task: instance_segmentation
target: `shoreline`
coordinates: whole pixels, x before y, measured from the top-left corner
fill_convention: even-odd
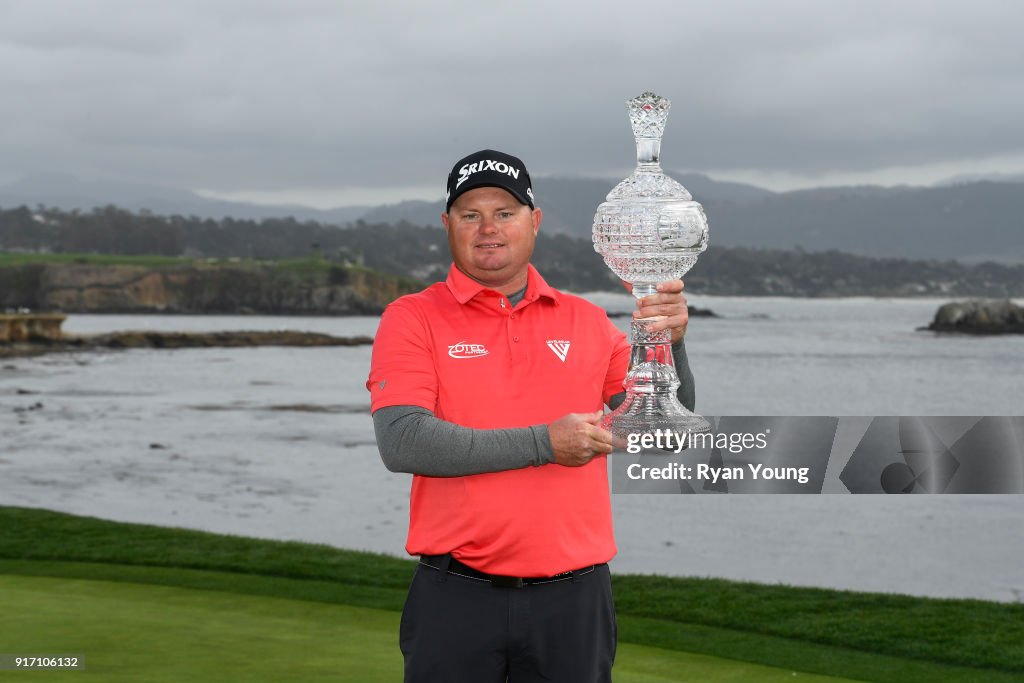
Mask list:
[[[323,333],[280,330],[270,331],[169,332],[161,331],[126,331],[86,335],[70,335],[58,340],[41,339],[0,345],[0,358],[32,357],[50,353],[77,351],[133,349],[140,348],[167,349],[198,348],[230,348],[272,346],[293,347],[354,346],[372,345],[372,337],[361,335],[342,337]]]

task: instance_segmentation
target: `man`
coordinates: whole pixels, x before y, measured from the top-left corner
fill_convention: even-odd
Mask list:
[[[485,149],[457,162],[449,175],[446,211],[441,217],[454,261],[446,281],[393,302],[384,313],[375,341],[368,387],[379,449],[389,470],[413,473],[407,552],[421,557],[403,612],[400,633],[407,682],[465,681],[471,683],[553,681],[561,683],[609,681],[616,643],[616,626],[607,563],[615,553],[605,455],[612,450],[612,435],[599,427],[604,404],[620,404],[630,349],[625,337],[598,306],[549,287],[530,263],[543,212],[535,207],[530,176],[519,158]],[[693,386],[682,343],[688,317],[680,280],[659,285],[658,293],[641,300],[636,317],[664,316],[652,328],[671,328],[683,402],[693,407]]]

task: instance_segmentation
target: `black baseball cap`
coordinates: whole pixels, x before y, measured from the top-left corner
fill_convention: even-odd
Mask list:
[[[473,153],[456,162],[448,177],[447,186],[446,212],[449,212],[452,204],[460,195],[472,189],[483,187],[496,187],[506,190],[522,203],[535,209],[531,179],[524,163],[517,157],[498,151],[488,149]]]

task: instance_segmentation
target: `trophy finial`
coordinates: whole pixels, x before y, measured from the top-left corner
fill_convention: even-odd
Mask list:
[[[660,139],[663,134],[671,103],[668,99],[649,91],[647,91],[627,102],[628,113],[635,137],[647,139]]]

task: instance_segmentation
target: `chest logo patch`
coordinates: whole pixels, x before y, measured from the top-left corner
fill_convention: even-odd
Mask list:
[[[547,340],[546,344],[557,357],[564,363],[566,360],[570,345],[570,341],[562,340]]]
[[[459,359],[463,359],[479,357],[487,355],[489,352],[484,345],[468,343],[464,341],[448,346],[448,355],[453,358]]]

